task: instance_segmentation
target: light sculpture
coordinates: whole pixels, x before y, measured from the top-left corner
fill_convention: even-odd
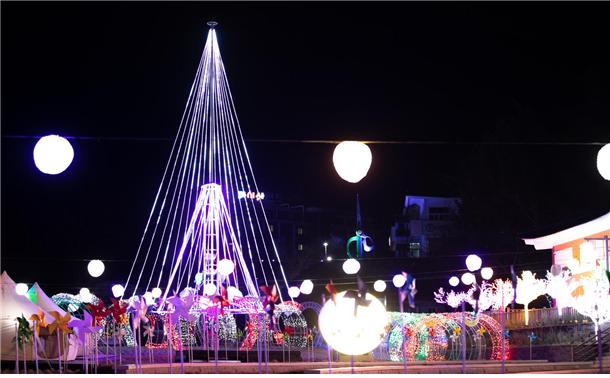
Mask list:
[[[18,283],[17,285],[16,283],[15,290],[16,294],[23,296],[26,296],[28,292],[28,285],[24,283]]]
[[[466,265],[469,271],[473,272],[480,269],[482,264],[482,260],[479,256],[474,254],[471,254],[467,256],[466,261]]]
[[[602,177],[606,180],[610,180],[610,144],[606,144],[598,151],[597,158],[597,167],[598,171]]]
[[[546,292],[546,286],[545,281],[535,278],[535,274],[530,271],[523,271],[520,277],[517,277],[516,295],[515,302],[524,305],[525,319],[525,325],[527,326],[529,321],[528,304]]]
[[[105,269],[105,267],[104,263],[100,260],[95,259],[90,261],[87,266],[88,273],[93,277],[95,278],[100,277],[103,273]]]
[[[298,287],[294,286],[290,287],[289,286],[288,293],[291,298],[296,298],[300,295],[300,291]]]
[[[574,299],[568,284],[569,276],[566,271],[555,272],[559,274],[555,274],[551,271],[547,271],[546,278],[547,282],[546,289],[547,294],[551,296],[555,301],[555,305],[558,311],[558,315],[562,316],[562,308],[573,307],[574,303]]]
[[[345,141],[338,144],[335,148],[333,154],[333,163],[336,171],[342,179],[351,183],[356,183],[362,180],[366,175],[372,163],[372,154],[370,148],[364,143],[356,141]]]
[[[217,272],[224,276],[228,276],[230,274],[234,271],[235,265],[231,260],[227,259],[223,259],[219,261],[217,265]]]
[[[305,279],[300,286],[300,292],[304,294],[304,295],[308,295],[312,293],[314,286],[313,282],[309,279]]]
[[[490,280],[493,276],[493,269],[489,267],[485,267],[481,269],[481,277],[485,280]]]
[[[400,288],[403,287],[406,282],[406,277],[402,274],[396,274],[393,278],[392,280],[393,284],[396,288]]]
[[[356,274],[360,269],[360,263],[355,259],[347,259],[343,264],[342,266],[343,270],[346,274],[351,274],[349,275]]]
[[[459,277],[453,276],[449,279],[449,284],[453,287],[455,287],[459,285],[460,281]]]
[[[111,290],[114,297],[117,298],[122,297],[124,293],[124,288],[123,286],[119,284],[116,284],[112,286]]]
[[[43,173],[51,175],[56,175],[62,173],[69,167],[73,160],[74,156],[74,151],[70,143],[66,138],[56,135],[49,135],[41,138],[39,140],[36,144],[33,151],[33,156],[36,167]]]
[[[352,298],[345,298],[346,291],[336,294],[335,301],[329,299],[321,309],[319,316],[319,329],[325,341],[334,349],[341,353],[348,355],[361,355],[369,352],[376,348],[382,341],[388,321],[385,309],[382,303],[370,293],[366,293],[365,299],[371,302],[368,306],[358,306],[354,312],[355,300]]]
[[[378,281],[375,281],[373,286],[375,291],[378,292],[383,292],[385,291],[387,286],[385,281],[381,280],[376,280]]]

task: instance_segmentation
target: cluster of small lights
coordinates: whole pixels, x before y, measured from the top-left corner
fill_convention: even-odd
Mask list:
[[[235,341],[237,340],[237,329],[236,322],[234,316],[230,313],[226,313],[218,316],[218,337],[220,340]],[[212,332],[215,326],[216,319],[214,318],[206,317],[204,327],[207,327],[207,333]]]
[[[244,191],[238,191],[238,199],[250,199],[260,201],[264,199],[265,197],[265,193],[261,192],[257,192],[249,191],[248,192]]]
[[[101,337],[112,337],[117,335],[120,333],[124,334],[122,339],[125,346],[132,347],[135,345],[134,340],[134,336],[130,326],[127,322],[123,324],[117,324],[109,317],[108,317],[101,320],[99,324],[102,328],[99,333]]]
[[[90,301],[85,304],[79,295],[74,295],[66,293],[59,293],[52,296],[51,299],[58,306],[66,311],[68,311],[72,314],[77,313],[82,307],[88,303],[97,304],[99,300],[99,298],[89,292],[90,297],[86,298]]]

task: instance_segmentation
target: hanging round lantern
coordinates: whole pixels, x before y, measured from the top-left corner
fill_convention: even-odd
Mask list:
[[[375,291],[380,292],[386,291],[385,290],[387,286],[385,281],[381,280],[376,280],[378,281],[375,281],[373,286]]]
[[[218,260],[217,269],[218,273],[219,273],[224,276],[227,276],[231,274],[234,270],[235,267],[234,262],[228,259],[223,259],[219,261]]]
[[[88,263],[87,268],[88,272],[91,276],[95,278],[100,277],[103,273],[105,269],[105,267],[104,263],[100,260],[92,260]]]
[[[115,298],[119,298],[119,297],[123,296],[125,290],[123,286],[119,284],[114,284],[111,289],[112,293]]]
[[[473,254],[471,254],[467,256],[466,261],[466,265],[469,271],[473,272],[481,268],[482,263],[482,259],[477,255]]]
[[[372,163],[372,154],[370,148],[364,143],[356,141],[344,141],[337,145],[334,150],[333,157],[333,163],[336,171],[342,179],[351,183],[357,183],[365,177]]]
[[[39,139],[34,148],[33,152],[33,156],[36,167],[43,173],[51,175],[56,175],[61,173],[67,169],[71,163],[74,157],[74,151],[70,143],[66,138],[56,135],[49,135]]]
[[[307,279],[303,281],[299,288],[301,293],[305,295],[308,295],[312,293],[314,286],[313,282],[309,279]]]
[[[602,177],[606,180],[610,180],[610,144],[605,144],[599,151],[597,155],[597,167],[598,171]]]
[[[350,258],[352,259],[347,259],[343,264],[342,266],[343,270],[346,274],[356,274],[360,269],[360,264],[356,259]]]

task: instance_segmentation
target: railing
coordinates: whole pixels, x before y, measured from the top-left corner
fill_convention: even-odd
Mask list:
[[[564,308],[560,317],[557,308],[529,309],[529,319],[527,327],[525,324],[525,311],[521,309],[512,311],[509,307],[505,313],[505,328],[509,330],[516,329],[536,328],[580,324],[592,324],[591,319],[579,313],[574,308]],[[495,319],[499,322],[501,321],[501,311],[493,311],[486,313]]]
[[[586,361],[593,360],[597,359],[599,353],[598,346],[597,335],[594,335],[580,344],[574,347],[573,356],[573,361]],[[610,327],[606,327],[605,329],[600,329],[600,342],[602,345],[602,354],[610,352]]]

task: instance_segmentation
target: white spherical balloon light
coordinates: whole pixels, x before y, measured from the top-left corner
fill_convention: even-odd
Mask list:
[[[303,281],[299,288],[301,293],[305,295],[308,295],[312,293],[314,286],[313,282],[309,279],[307,279]]]
[[[345,261],[342,266],[343,270],[346,274],[356,274],[360,269],[360,264],[356,259],[350,258]]]
[[[87,288],[81,288],[79,292],[80,300],[85,303],[90,303],[93,299],[93,297],[89,289]]]
[[[204,285],[204,294],[210,296],[216,294],[217,287],[216,286],[214,283],[208,283]]]
[[[119,297],[123,296],[125,290],[123,286],[119,284],[114,284],[111,289],[112,293],[115,298],[119,298]]]
[[[493,276],[493,269],[490,267],[485,267],[481,269],[481,277],[485,280],[490,280]]]
[[[324,340],[334,349],[341,353],[348,355],[361,355],[369,352],[378,346],[386,333],[384,329],[388,323],[386,311],[382,303],[370,293],[366,293],[366,299],[371,301],[368,306],[358,306],[355,314],[354,309],[354,298],[344,298],[346,291],[336,294],[335,301],[328,300],[324,305],[319,314],[319,327]]]
[[[162,290],[160,288],[156,287],[151,290],[152,298],[157,299],[155,298],[160,298],[162,294]]]
[[[24,283],[18,283],[17,285],[16,283],[15,290],[16,294],[23,296],[26,296],[28,292],[28,285]]]
[[[92,260],[88,263],[87,268],[88,272],[91,276],[95,278],[100,277],[103,273],[105,269],[105,267],[104,263],[100,260]]]
[[[147,306],[154,304],[155,299],[153,293],[151,292],[146,292],[143,296],[144,299]]]
[[[373,286],[375,291],[380,292],[386,291],[385,290],[387,286],[385,281],[381,280],[376,280],[378,281],[375,281]]]
[[[453,287],[457,287],[455,286],[459,285],[460,279],[458,277],[454,276],[453,276],[449,279],[449,284]]]
[[[333,157],[333,163],[337,172],[342,179],[351,183],[357,183],[365,177],[372,163],[372,154],[370,148],[364,143],[356,141],[344,141],[337,145],[334,150]]]
[[[219,261],[218,260],[217,269],[218,273],[219,273],[224,276],[227,276],[231,274],[234,270],[235,267],[234,262],[228,259],[223,259]]]
[[[74,157],[74,151],[71,145],[67,139],[57,135],[49,135],[39,139],[34,148],[33,152],[33,156],[36,167],[43,173],[51,175],[60,174],[68,168]]]
[[[228,288],[227,286],[227,294],[229,301],[233,301],[234,298],[239,297],[243,297],[243,295],[241,291],[237,288],[233,286],[229,286]]]
[[[406,277],[402,274],[396,274],[393,278],[392,280],[393,284],[396,288],[401,288],[406,282]]]
[[[475,282],[476,278],[475,277],[472,273],[468,272],[467,272],[462,275],[461,280],[464,285],[471,285]]]
[[[290,287],[289,286],[288,293],[291,298],[297,298],[300,294],[300,290],[298,287],[294,286]]]
[[[466,261],[466,265],[469,271],[473,272],[481,268],[482,263],[482,259],[477,255],[473,254],[471,254],[467,256]]]
[[[606,180],[610,180],[610,144],[605,144],[599,151],[597,155],[597,167],[598,171],[602,177]]]

